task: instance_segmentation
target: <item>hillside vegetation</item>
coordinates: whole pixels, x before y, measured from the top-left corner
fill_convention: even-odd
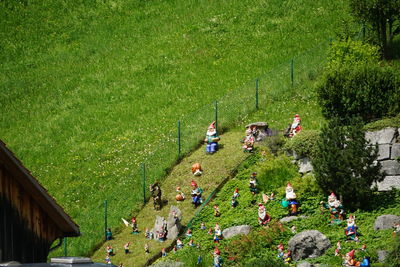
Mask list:
[[[103,202],[106,198],[114,215],[109,222],[114,227],[120,217],[135,213],[141,206],[142,200],[139,166],[144,161],[151,169],[148,174],[149,182],[161,178],[177,159],[176,137],[176,122],[186,114],[185,120],[186,134],[185,153],[193,147],[199,139],[188,141],[195,133],[202,135],[209,122],[214,119],[212,102],[230,92],[225,99],[226,112],[235,111],[236,116],[226,117],[226,125],[239,114],[250,112],[248,96],[253,99],[254,78],[270,74],[261,85],[264,93],[257,118],[271,122],[271,126],[280,127],[286,125],[281,116],[291,117],[294,112],[302,112],[310,128],[319,128],[321,116],[312,93],[305,84],[297,85],[295,94],[280,87],[280,81],[274,84],[275,91],[269,91],[276,75],[289,71],[290,59],[306,51],[313,56],[313,47],[325,48],[321,45],[339,29],[351,31],[355,28],[348,16],[346,1],[301,0],[285,2],[274,0],[210,1],[178,0],[170,1],[77,0],[73,1],[21,0],[0,2],[0,138],[8,145],[81,227],[82,237],[69,241],[68,254],[73,255],[88,255],[103,239]],[[295,64],[302,64],[303,70],[311,69],[318,59],[307,61],[305,57]],[[308,78],[316,77],[318,70],[308,73]],[[289,73],[285,82],[290,83]]]

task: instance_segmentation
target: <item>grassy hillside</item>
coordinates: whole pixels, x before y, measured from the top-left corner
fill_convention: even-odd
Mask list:
[[[210,121],[214,118],[212,101],[232,92],[221,101],[227,113],[244,114],[248,112],[256,77],[267,77],[261,84],[263,91],[260,118],[282,126],[282,113],[289,116],[306,108],[311,128],[318,127],[320,115],[305,84],[298,85],[302,90],[293,95],[278,83],[274,85],[275,91],[269,91],[276,75],[289,72],[290,58],[324,42],[344,25],[352,29],[345,1],[302,0],[292,1],[263,0],[221,1],[197,1],[191,0],[159,1],[90,1],[86,0],[64,1],[20,0],[22,1],[0,1],[0,136],[81,227],[82,237],[69,241],[69,254],[86,255],[102,238],[103,201],[108,198],[113,214],[119,214],[110,220],[112,227],[123,216],[136,211],[141,205],[139,164],[145,161],[150,168],[149,181],[158,179],[176,159],[176,121],[185,114],[184,122],[185,152],[195,145],[194,133],[202,134]],[[301,64],[306,71],[309,62],[304,58],[294,64]],[[318,71],[308,74],[313,78]],[[230,116],[221,125],[228,124]]]

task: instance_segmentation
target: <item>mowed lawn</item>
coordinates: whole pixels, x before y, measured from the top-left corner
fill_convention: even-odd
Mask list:
[[[213,119],[212,102],[227,93],[272,70],[278,65],[333,36],[339,28],[347,27],[351,30],[353,26],[348,14],[345,0],[334,1],[314,0],[281,1],[275,0],[210,1],[177,0],[173,1],[149,1],[31,0],[1,1],[0,7],[0,138],[7,144],[80,226],[83,236],[69,242],[68,255],[89,255],[103,238],[103,203],[106,198],[115,215],[109,222],[112,227],[118,225],[118,218],[136,213],[142,202],[140,175],[140,164],[144,161],[149,169],[149,181],[159,179],[176,160],[176,121],[191,112],[193,119],[187,118],[185,128],[202,118],[204,125],[195,129],[202,134]],[[239,91],[230,97],[237,99],[246,97],[248,91]],[[241,105],[230,105],[230,109],[240,109]]]

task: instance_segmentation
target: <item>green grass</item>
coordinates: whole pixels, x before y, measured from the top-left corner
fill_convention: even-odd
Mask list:
[[[222,128],[232,127],[237,120],[245,122],[251,119],[247,114],[254,109],[254,79],[260,76],[260,110],[253,119],[267,120],[274,128],[283,128],[295,113],[302,113],[305,128],[319,128],[322,117],[310,87],[321,69],[327,39],[349,19],[345,0],[328,2],[321,0],[282,1],[272,0],[214,1],[183,1],[95,0],[56,1],[1,1],[0,6],[0,138],[7,144],[81,227],[82,237],[69,241],[69,255],[88,255],[102,240],[103,200],[108,199],[112,213],[117,215],[109,219],[113,228],[122,216],[136,213],[141,207],[140,163],[147,162],[149,182],[165,176],[177,159],[176,124],[178,119],[182,120],[183,153],[187,153],[197,145],[207,126],[214,118],[213,101],[219,99],[219,123]],[[290,61],[294,57],[294,88],[290,80]],[[62,254],[61,248],[56,254]]]

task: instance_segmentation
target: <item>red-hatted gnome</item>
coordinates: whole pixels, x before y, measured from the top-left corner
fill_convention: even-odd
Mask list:
[[[298,210],[298,204],[299,204],[296,199],[297,197],[291,184],[292,183],[288,183],[285,192],[286,190],[286,194],[285,196],[287,203],[289,211],[289,215],[296,215]]]
[[[220,140],[220,138],[217,133],[216,127],[216,123],[215,121],[209,125],[204,142],[205,141],[207,145],[206,146],[206,153],[212,154],[216,152],[218,149],[218,143]]]
[[[255,140],[255,138],[253,134],[251,129],[249,127],[246,131],[246,138],[245,136],[244,141],[243,147],[242,147],[244,152],[253,152]]]
[[[191,168],[192,172],[194,176],[201,176],[202,172],[202,169],[200,163],[194,163]]]
[[[266,225],[271,219],[269,215],[266,211],[266,209],[264,205],[260,203],[259,205],[258,212],[258,221],[260,225]]]
[[[356,261],[354,258],[355,251],[354,249],[350,251],[351,252],[346,253],[345,259],[345,263],[344,261],[346,267],[349,266],[360,266],[360,262]]]
[[[330,196],[328,196],[328,201],[327,203],[321,202],[324,208],[329,209],[331,216],[330,214],[331,223],[334,224],[341,224],[344,219],[345,212],[341,202],[337,199],[336,195],[332,192]]]
[[[192,198],[192,204],[196,207],[202,203],[202,197],[203,190],[199,187],[195,181],[192,181],[191,184],[192,190],[191,194]]]
[[[300,118],[299,114],[296,114],[294,117],[291,127],[291,132],[289,136],[292,137],[298,133],[302,130],[301,122],[301,118]]]
[[[213,254],[214,258],[213,263],[214,265],[212,266],[216,267],[220,267],[222,262],[222,260],[220,254],[220,250],[216,247]]]

